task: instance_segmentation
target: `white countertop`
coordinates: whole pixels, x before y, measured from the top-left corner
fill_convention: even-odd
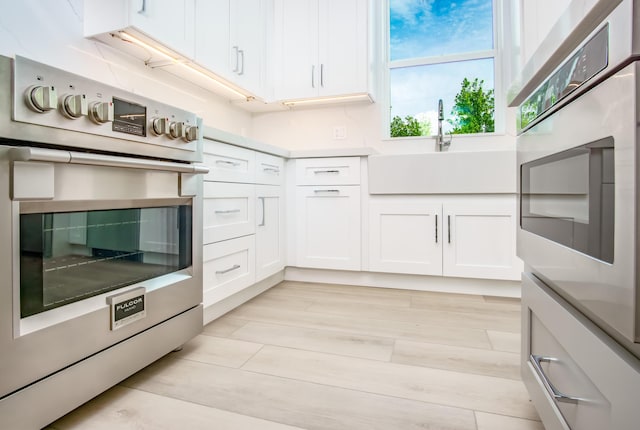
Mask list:
[[[337,157],[364,157],[377,153],[374,149],[369,147],[349,148],[336,148],[290,151],[287,149],[267,144],[248,138],[214,128],[204,126],[204,139],[213,140],[265,153],[287,158],[314,158]]]

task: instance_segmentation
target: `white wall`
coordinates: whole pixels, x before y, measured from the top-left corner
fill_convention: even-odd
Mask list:
[[[249,134],[251,126],[251,115],[231,105],[217,95],[160,70],[155,70],[145,66],[142,61],[129,56],[100,43],[83,37],[83,0],[0,0],[0,55],[11,57],[19,55],[93,79],[131,92],[194,112],[203,118],[206,125],[243,135]]]
[[[521,45],[522,49],[521,56],[522,65],[526,64],[536,50],[540,45],[558,19],[570,4],[571,0],[521,0],[521,28],[522,36]]]

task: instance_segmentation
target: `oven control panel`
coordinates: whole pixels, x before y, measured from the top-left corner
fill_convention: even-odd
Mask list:
[[[13,96],[13,121],[112,138],[104,141],[105,150],[110,150],[109,144],[115,145],[114,151],[120,152],[123,140],[153,145],[179,151],[196,152],[202,149],[201,121],[195,114],[49,66],[21,57],[16,57],[14,63]],[[192,161],[194,157],[186,157],[184,161]],[[141,153],[134,149],[131,153]]]

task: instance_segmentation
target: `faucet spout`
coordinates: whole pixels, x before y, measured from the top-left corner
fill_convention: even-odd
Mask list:
[[[444,119],[444,113],[443,102],[441,98],[438,101],[438,126],[437,124],[438,129],[436,139],[436,145],[438,150],[441,151],[446,150],[450,145],[452,139],[450,134],[449,139],[445,140],[442,129],[442,122]]]

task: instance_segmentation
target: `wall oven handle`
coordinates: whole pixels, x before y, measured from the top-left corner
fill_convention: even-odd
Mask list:
[[[183,173],[200,174],[205,174],[210,171],[207,167],[181,163],[116,156],[99,154],[83,153],[71,151],[26,147],[12,148],[9,153],[9,156],[12,161],[35,161],[90,165],[129,168],[147,170],[154,170]]]
[[[529,360],[542,382],[545,388],[554,399],[559,402],[576,404],[581,401],[585,401],[585,399],[566,395],[560,392],[549,380],[542,368],[541,363],[544,362],[557,362],[558,359],[551,357],[547,357],[538,355],[530,354]]]

